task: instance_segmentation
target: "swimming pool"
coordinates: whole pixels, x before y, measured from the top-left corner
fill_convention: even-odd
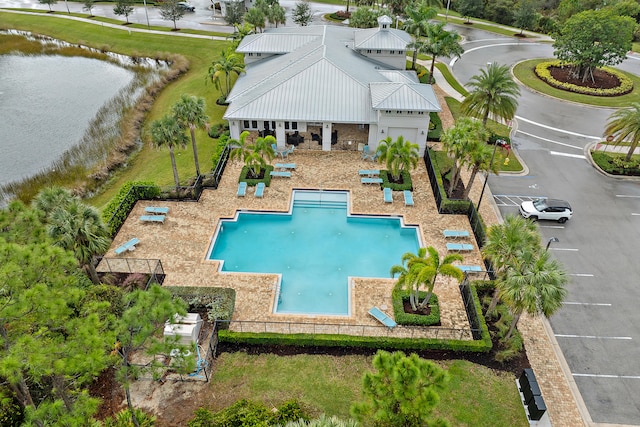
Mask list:
[[[350,315],[350,277],[389,277],[389,271],[392,266],[399,263],[404,252],[416,252],[421,245],[417,227],[404,225],[400,217],[357,216],[348,214],[348,192],[294,190],[292,205],[288,213],[245,211],[237,213],[235,218],[221,220],[215,232],[208,258],[221,261],[221,271],[230,272],[281,273],[274,313],[318,315]]]

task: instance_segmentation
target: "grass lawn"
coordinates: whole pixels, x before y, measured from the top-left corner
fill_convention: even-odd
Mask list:
[[[168,85],[157,98],[147,118],[147,124],[169,112],[171,107],[183,93],[204,97],[207,103],[207,113],[212,124],[221,122],[225,108],[215,104],[220,92],[210,83],[205,85],[205,79],[211,62],[219,57],[221,51],[231,44],[230,42],[186,37],[130,32],[47,16],[37,16],[21,15],[0,12],[0,27],[18,29],[46,35],[72,43],[79,43],[124,54],[155,57],[158,52],[180,53],[190,61],[190,70],[179,79]],[[142,131],[143,148],[131,158],[126,169],[119,171],[105,187],[104,191],[88,202],[101,209],[113,197],[124,183],[131,180],[144,180],[153,181],[162,186],[174,184],[168,150],[157,150],[148,144],[147,131]],[[214,142],[204,131],[199,130],[196,134],[200,164],[202,172],[211,170],[212,164],[210,160],[215,148]],[[175,150],[179,174],[182,181],[195,176],[195,168],[190,145],[184,150]]]
[[[553,60],[554,58],[541,59],[539,58],[525,61],[518,63],[513,69],[513,73],[518,80],[528,87],[543,94],[569,101],[585,104],[606,107],[625,107],[634,102],[640,102],[640,77],[623,71],[619,69],[616,70],[622,73],[629,77],[633,81],[634,87],[633,91],[625,95],[610,97],[602,97],[579,94],[557,89],[547,84],[537,77],[534,72],[535,67],[538,63]]]
[[[239,352],[235,353],[221,353],[216,361],[210,390],[215,390],[216,399],[208,400],[205,404],[217,411],[242,398],[258,401],[274,406],[294,397],[310,408],[317,415],[324,413],[345,419],[350,417],[349,410],[352,403],[362,399],[361,388],[363,374],[371,369],[371,356],[350,355],[346,356],[297,355],[293,356],[278,356],[270,354],[254,355]],[[440,394],[441,401],[437,408],[438,415],[448,419],[452,426],[497,427],[529,426],[512,374],[495,372],[485,367],[465,361],[437,361],[440,366],[449,370],[451,380],[447,389]]]

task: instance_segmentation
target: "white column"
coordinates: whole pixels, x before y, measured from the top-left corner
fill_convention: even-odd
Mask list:
[[[325,122],[324,124],[323,122],[322,135],[322,150],[325,151],[331,151],[331,137],[332,127],[330,122]]]
[[[240,136],[240,121],[238,120],[230,120],[229,122],[230,138],[233,139],[239,140]]]
[[[277,144],[278,147],[285,147],[286,145],[286,138],[284,126],[284,122],[278,121],[276,123],[276,129],[275,129]]]

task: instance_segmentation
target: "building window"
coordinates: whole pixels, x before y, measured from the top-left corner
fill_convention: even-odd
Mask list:
[[[413,115],[413,111],[408,111],[407,113],[411,115],[412,113]]]
[[[398,110],[397,109],[396,114],[402,114],[402,111]]]
[[[297,122],[293,122],[291,123],[292,127],[293,130],[297,130],[298,129],[298,125]]]
[[[257,121],[255,121],[255,120],[251,122],[252,126],[251,127],[252,129],[256,129],[258,128]]]
[[[420,115],[424,115],[424,111],[419,111],[418,114]]]
[[[395,54],[395,52],[396,51],[392,50],[391,49],[390,54]]]
[[[387,114],[391,114],[391,110],[385,110],[386,115]]]
[[[248,53],[248,56],[251,57],[253,56],[253,53],[249,52],[251,53]]]
[[[400,55],[404,55],[405,54],[404,51],[402,51],[402,50],[398,52]]]
[[[289,130],[289,122],[285,122],[284,124],[285,130]]]
[[[248,120],[244,120],[243,123],[243,127],[244,129],[248,129],[249,127],[249,122]]]
[[[370,50],[367,50],[367,53],[370,54],[372,53],[372,50],[368,49]]]
[[[256,53],[257,58],[258,57],[261,57],[261,53]]]
[[[376,52],[377,54],[381,54],[383,52],[381,50],[377,50]]]

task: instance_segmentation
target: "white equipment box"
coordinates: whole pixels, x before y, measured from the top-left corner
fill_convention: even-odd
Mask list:
[[[197,343],[202,323],[202,319],[198,313],[187,313],[186,316],[176,316],[176,324],[165,323],[164,336],[180,336],[179,343],[183,344],[187,344]]]

